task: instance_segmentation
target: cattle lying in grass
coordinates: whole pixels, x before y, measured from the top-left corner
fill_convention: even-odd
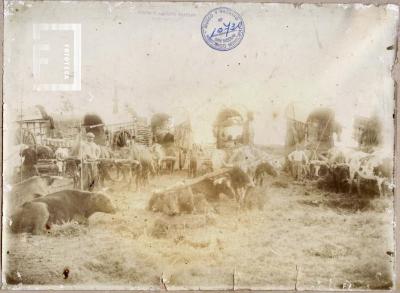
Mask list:
[[[57,177],[45,176],[34,176],[19,183],[12,186],[10,192],[6,193],[5,202],[5,206],[7,213],[11,213],[19,206],[26,202],[31,200],[35,198],[44,196],[50,193],[50,187],[53,183]]]
[[[154,212],[161,212],[167,215],[171,216],[184,213],[192,213],[196,211],[201,211],[198,209],[204,209],[204,201],[214,201],[218,200],[220,194],[224,194],[234,199],[234,192],[229,183],[229,179],[223,177],[218,179],[206,178],[192,185],[179,184],[170,190],[154,191],[149,201],[148,209]]]
[[[29,233],[38,234],[43,233],[46,229],[50,229],[52,224],[61,224],[74,220],[81,224],[87,224],[90,216],[97,212],[110,213],[115,213],[115,209],[110,201],[105,195],[98,193],[85,192],[76,190],[64,190],[24,203],[11,217],[11,231],[14,233],[21,233],[25,232]]]
[[[235,196],[234,192],[231,186],[230,179],[225,177],[216,179],[207,178],[191,186],[191,189],[195,194],[200,193],[204,194],[208,201],[214,201],[219,200],[220,194],[224,194],[233,199]]]
[[[231,198],[234,198],[242,206],[248,189],[255,186],[249,176],[239,168],[236,167],[215,177],[208,177],[197,179],[193,179],[199,181],[192,181],[188,183],[181,183],[164,190],[153,192],[149,202],[148,209],[155,212],[162,212],[168,215],[175,215],[184,212],[192,212],[196,210],[196,205],[200,199],[205,199],[210,202],[219,200],[220,194],[224,194]]]
[[[212,198],[219,195],[220,192],[230,197],[234,197],[239,204],[243,201],[246,194],[248,188],[254,187],[254,183],[252,178],[239,166],[235,166],[222,175],[217,178],[207,178],[203,180],[197,184],[195,184],[193,188],[196,193],[197,190],[206,194],[208,198]],[[209,190],[206,193],[203,189]]]
[[[181,189],[171,192],[154,192],[151,197],[148,206],[148,210],[155,212],[161,212],[167,215],[172,216],[179,214],[186,213],[190,213],[194,212],[195,208],[194,196],[189,186],[186,188]]]

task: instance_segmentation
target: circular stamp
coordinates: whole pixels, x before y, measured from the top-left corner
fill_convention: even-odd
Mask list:
[[[245,30],[245,26],[242,17],[235,11],[229,8],[224,7],[220,7],[214,9],[207,13],[203,20],[201,24],[201,30],[202,36],[204,40],[211,48],[222,51],[227,51],[232,49],[238,46],[242,40],[244,36]]]

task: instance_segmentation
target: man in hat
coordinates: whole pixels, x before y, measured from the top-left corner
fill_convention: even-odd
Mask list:
[[[93,189],[98,180],[98,170],[97,161],[100,157],[101,151],[100,147],[94,142],[95,135],[89,131],[86,135],[87,141],[81,145],[81,151],[82,157],[84,164],[83,163],[84,168],[83,169],[84,172],[83,177],[88,180],[84,180],[85,184],[84,188],[89,190]]]
[[[99,159],[101,152],[101,150],[99,146],[94,142],[95,136],[93,133],[89,132],[86,135],[87,141],[82,146],[82,154],[84,159],[92,160],[96,160]]]

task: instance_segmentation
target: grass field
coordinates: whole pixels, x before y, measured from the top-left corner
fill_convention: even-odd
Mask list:
[[[75,222],[53,227],[49,234],[38,236],[5,234],[4,259],[6,287],[11,288],[40,286],[57,288],[61,285],[67,288],[114,288],[179,289],[183,288],[200,289],[317,289],[389,289],[392,285],[394,255],[393,226],[393,198],[377,198],[360,205],[347,195],[330,193],[318,189],[310,182],[298,185],[285,175],[267,181],[263,188],[256,188],[250,195],[251,206],[240,211],[231,199],[223,197],[219,202],[211,204],[205,211],[193,214],[184,214],[171,217],[146,210],[152,189],[167,186],[184,178],[184,174],[176,173],[171,176],[164,175],[153,179],[148,187],[140,192],[125,191],[116,184],[107,193],[119,211],[115,215],[97,214],[91,217],[89,226],[79,226]]]

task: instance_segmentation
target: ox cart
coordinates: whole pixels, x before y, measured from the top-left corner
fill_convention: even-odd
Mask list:
[[[41,159],[40,161],[39,159],[36,165],[37,171],[38,171],[40,175],[54,175],[54,176],[58,175],[58,173],[57,160],[53,159]]]

